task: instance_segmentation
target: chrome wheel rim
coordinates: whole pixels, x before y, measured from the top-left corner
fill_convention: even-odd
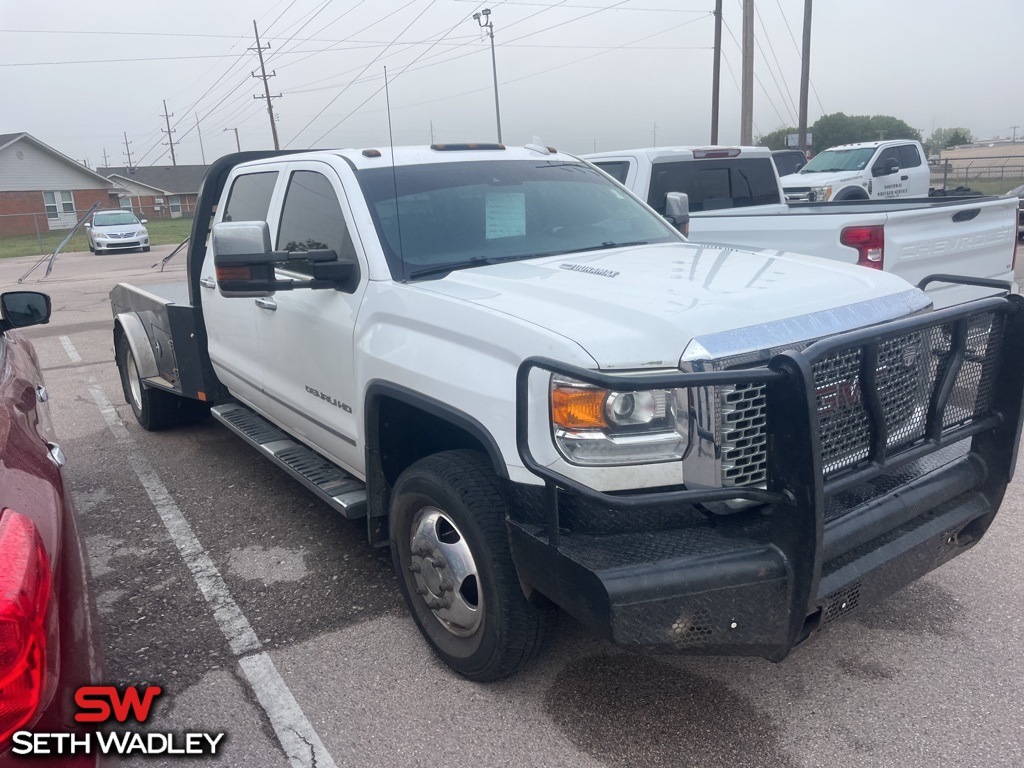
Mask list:
[[[133,354],[129,351],[126,357],[126,374],[128,377],[130,390],[134,405],[140,412],[142,409],[142,386],[139,377]]]
[[[454,635],[468,638],[479,629],[483,614],[483,597],[480,588],[477,566],[465,538],[449,516],[436,507],[424,507],[417,512],[413,520],[410,537],[411,560],[409,568],[414,578],[416,595],[423,601],[441,625]]]

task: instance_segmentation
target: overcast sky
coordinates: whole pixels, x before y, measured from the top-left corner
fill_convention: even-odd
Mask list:
[[[249,75],[258,65],[253,51],[253,19],[258,21],[272,78],[270,83],[281,147],[380,146],[389,141],[382,70],[387,66],[395,144],[410,144],[436,141],[493,141],[496,137],[490,47],[471,15],[488,6],[494,25],[503,140],[510,145],[530,142],[534,136],[558,148],[581,153],[652,145],[701,144],[709,142],[714,0],[245,0],[179,0],[171,3],[95,4],[57,0],[39,4],[18,0],[0,0],[0,133],[26,131],[64,153],[95,165],[125,165],[125,132],[136,164],[171,163],[164,128],[162,98],[167,100],[179,164],[200,162],[197,114],[207,161],[234,150],[236,127],[243,150],[273,147],[265,102],[252,98],[263,86]],[[1024,0],[816,0],[812,19],[810,123],[823,113],[892,114],[928,135],[934,127],[966,126],[978,137],[1010,136],[1014,124],[1024,126],[1021,55]],[[804,0],[755,0],[758,49],[755,58],[755,136],[796,122]],[[725,0],[720,144],[739,141],[741,0]]]

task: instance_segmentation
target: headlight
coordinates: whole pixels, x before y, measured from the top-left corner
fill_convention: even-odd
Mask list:
[[[108,234],[101,232],[94,232],[93,235],[94,239],[101,240],[108,239]]]
[[[812,187],[810,195],[810,202],[824,202],[830,199],[832,192],[832,186],[821,186],[819,187]]]
[[[144,229],[141,229],[135,233],[136,238],[137,237],[148,237],[148,231]]]
[[[685,389],[620,392],[601,389],[567,377],[553,376],[551,380],[551,418],[554,441],[561,454],[571,462],[584,465],[619,465],[681,460],[687,444],[688,395]]]

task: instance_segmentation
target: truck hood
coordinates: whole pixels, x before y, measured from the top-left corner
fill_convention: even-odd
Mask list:
[[[785,327],[786,341],[809,339],[904,316],[928,307],[931,303],[924,294],[892,274],[775,250],[753,251],[689,243],[671,243],[548,257],[455,271],[441,279],[413,284],[416,288],[476,304],[540,326],[580,344],[602,369],[675,368],[684,350],[695,338],[716,356],[755,349],[767,323]],[[710,342],[730,338],[731,351]]]
[[[854,171],[841,172],[797,173],[783,176],[780,180],[784,189],[803,187],[832,186],[858,178],[862,173]]]

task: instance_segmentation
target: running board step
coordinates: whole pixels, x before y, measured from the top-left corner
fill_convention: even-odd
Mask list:
[[[305,486],[346,518],[351,519],[365,518],[366,514],[366,496],[365,485],[309,448],[301,444],[248,408],[236,403],[228,403],[211,408],[212,415],[258,450],[267,458]]]

